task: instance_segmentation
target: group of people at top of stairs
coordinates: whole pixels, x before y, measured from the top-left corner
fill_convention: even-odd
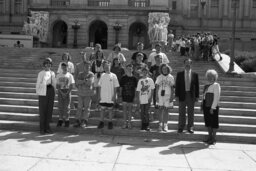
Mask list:
[[[199,33],[192,35],[183,35],[179,37],[175,38],[171,32],[168,36],[168,50],[179,52],[181,56],[185,56],[190,57],[196,60],[201,60],[210,61],[217,60],[221,61],[222,57],[219,49],[218,40],[218,36],[209,32],[205,32],[203,33]]]
[[[56,78],[55,73],[51,70],[52,62],[52,58],[46,58],[43,64],[44,68],[38,75],[36,87],[36,91],[39,96],[40,130],[40,134],[52,133],[49,123],[51,119],[54,105],[55,90],[57,90],[58,98],[59,119],[57,123],[57,127],[61,127],[64,123],[64,127],[69,127],[70,106],[71,102],[71,89],[77,88],[78,102],[76,116],[76,120],[73,126],[83,128],[87,127],[90,111],[92,99],[95,97],[100,109],[100,120],[98,124],[98,129],[104,128],[104,115],[108,112],[109,116],[108,129],[113,129],[113,109],[116,104],[122,103],[123,115],[123,129],[131,129],[133,108],[137,108],[140,114],[141,124],[141,130],[150,131],[150,121],[149,110],[151,105],[155,105],[155,112],[158,116],[159,120],[158,130],[166,132],[168,129],[168,111],[173,108],[173,102],[175,98],[178,103],[179,110],[178,133],[182,133],[185,128],[186,122],[186,112],[188,116],[188,123],[186,128],[189,133],[194,133],[194,107],[199,98],[199,81],[198,74],[192,71],[191,65],[193,61],[189,58],[184,59],[184,70],[177,73],[176,82],[171,74],[172,70],[169,65],[169,61],[165,53],[161,52],[162,44],[155,44],[155,50],[148,57],[143,51],[143,43],[137,43],[138,51],[133,54],[129,63],[122,53],[120,45],[115,45],[112,51],[106,59],[100,45],[96,43],[95,50],[92,54],[81,53],[82,61],[74,67],[69,52],[62,55],[62,61],[59,66]],[[203,94],[203,104],[202,109],[204,114],[205,124],[209,132],[209,137],[206,142],[210,144],[215,143],[216,130],[219,126],[218,116],[219,110],[220,86],[217,82],[218,73],[214,70],[207,70],[206,77],[209,83],[205,88]],[[137,107],[133,105],[138,103]]]

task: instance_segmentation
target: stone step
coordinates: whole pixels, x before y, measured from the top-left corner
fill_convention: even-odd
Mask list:
[[[0,97],[0,104],[20,105],[37,106],[38,106],[38,98],[34,99],[21,99],[13,98],[9,97],[9,98]],[[229,101],[231,102],[220,101],[220,104],[221,108],[237,108],[256,109],[256,103],[237,102],[235,102]],[[77,97],[72,98],[72,99],[76,105],[78,103],[77,101]],[[55,101],[55,106],[58,106],[58,101],[56,96]],[[199,107],[201,104],[201,102],[198,102],[194,105]],[[174,104],[174,106],[178,106],[178,102],[175,101]]]
[[[38,106],[34,106],[16,105],[4,104],[0,104],[0,111],[3,112],[10,112],[27,113],[39,113]],[[223,115],[228,115],[243,116],[247,116],[254,117],[256,112],[256,110],[254,109],[244,109],[226,108],[221,108],[220,110],[220,114]],[[170,112],[173,113],[178,113],[178,106],[174,106],[174,109],[171,109]],[[195,109],[195,113],[202,113],[199,106],[196,106]],[[54,110],[53,112],[57,114],[58,112],[57,106],[55,104]],[[154,111],[154,107],[151,107],[150,110],[153,111]]]
[[[224,115],[219,114],[219,122],[222,123],[229,124],[233,124],[256,125],[256,116],[252,117],[244,116]],[[39,120],[39,116],[38,114],[28,113],[6,112],[0,112],[0,120],[11,120],[16,121],[14,120],[23,121],[37,121]],[[203,114],[196,113],[194,118],[195,122],[200,122],[204,123],[204,119]],[[169,112],[169,120],[172,121],[178,121],[179,114],[171,112],[170,114]],[[114,112],[114,118],[119,119],[121,123],[122,122],[123,114],[121,111],[116,111],[118,112]],[[91,111],[90,117],[100,117],[100,111],[92,110]],[[70,115],[70,119],[74,124],[75,120],[76,110],[72,110]],[[152,121],[157,121],[158,117],[156,113],[151,113],[150,117]],[[53,115],[53,121],[56,123],[59,117],[57,110]],[[132,116],[136,119],[140,119],[140,117],[138,116]]]
[[[153,139],[168,139],[187,140],[191,141],[192,140],[202,140],[206,138],[207,132],[205,131],[197,131],[196,130],[194,134],[190,134],[186,132],[179,134],[178,135],[176,129],[174,130],[168,130],[168,132],[159,132],[155,130],[153,130],[149,132],[142,131],[138,129],[134,129],[130,130],[126,129],[125,130],[115,126],[113,130],[109,130],[106,128],[99,130],[94,126],[90,126],[84,129],[78,128],[74,128],[70,127],[68,128],[60,127],[62,128],[57,128],[55,127],[56,123],[52,123],[51,126],[53,130],[55,133],[62,132],[66,132],[76,134],[86,134],[103,135],[120,136],[141,137],[145,138],[145,142],[147,140],[151,141]],[[232,133],[218,132],[217,135],[217,141],[220,142],[230,142],[245,143],[249,143],[254,144],[256,140],[256,134],[240,133]],[[15,130],[21,131],[19,130],[30,131],[39,132],[38,123],[39,122],[33,122],[13,121],[0,121],[0,129]]]
[[[1,81],[0,84],[0,86],[5,87],[18,87],[25,88],[23,87],[28,88],[35,88],[36,87],[36,83],[22,82],[17,82],[19,83],[15,82],[11,81],[13,82],[7,82]]]

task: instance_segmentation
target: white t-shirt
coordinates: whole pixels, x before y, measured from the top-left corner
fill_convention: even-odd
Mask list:
[[[157,55],[161,55],[162,57],[162,63],[166,64],[170,63],[169,62],[168,58],[165,53],[160,52],[160,53],[153,52],[149,55],[148,62],[150,62],[152,67],[154,65],[156,64],[155,60],[155,56]]]
[[[156,83],[155,84],[159,85],[159,89],[158,93],[159,97],[161,95],[161,91],[164,90],[165,90],[165,95],[170,95],[171,93],[171,87],[175,84],[174,79],[174,77],[170,74],[169,74],[166,76],[165,76],[161,74],[161,75],[158,76],[156,80]]]
[[[67,71],[72,74],[74,73],[74,64],[72,62],[68,61],[67,65],[68,63]],[[58,74],[61,73],[62,73],[62,71],[61,67],[62,63],[63,63],[65,62],[60,62],[57,72]]]
[[[154,88],[155,89],[154,81],[150,78],[149,77],[145,78],[141,78],[138,82],[137,89],[135,90],[139,91],[139,94],[140,104],[148,104],[149,97],[151,96],[151,92]]]
[[[61,74],[57,74],[56,80],[57,78],[57,83],[60,87],[60,89],[69,89],[70,85],[75,83],[73,75],[71,73],[67,72],[66,74],[60,73]]]
[[[118,58],[118,61],[122,63],[126,62],[126,59],[122,53],[119,53],[117,54],[113,52],[111,52],[108,57],[107,60],[112,63],[114,62],[112,61],[116,58]]]
[[[119,83],[117,77],[114,73],[103,73],[100,78],[99,83],[100,88],[101,86],[100,99],[101,97],[100,103],[113,103],[112,98],[114,94],[114,88],[115,88],[119,87]]]

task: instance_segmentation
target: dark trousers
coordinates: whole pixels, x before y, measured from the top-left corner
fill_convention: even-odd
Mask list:
[[[191,94],[190,92],[186,92],[186,97],[184,101],[179,101],[179,118],[178,129],[182,129],[183,130],[186,124],[186,108],[187,110],[188,120],[187,129],[189,129],[193,128],[194,124],[194,110],[195,98],[194,100],[191,96]]]
[[[142,104],[140,105],[141,113],[141,120],[142,124],[149,124],[149,104]]]
[[[47,86],[47,89],[46,96],[39,96],[39,105],[40,123],[40,131],[45,131],[50,129],[50,124],[49,126],[52,116],[53,109],[54,103],[55,91],[53,86]]]

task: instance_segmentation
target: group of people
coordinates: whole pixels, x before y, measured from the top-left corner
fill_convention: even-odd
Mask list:
[[[180,52],[181,57],[182,56],[187,56],[192,58],[196,60],[203,60],[207,61],[216,60],[222,60],[222,59],[219,48],[218,41],[218,36],[209,32],[205,32],[203,33],[199,33],[192,35],[184,35],[179,37],[175,40],[172,40],[170,37],[172,45],[171,46],[174,51]],[[214,58],[217,53],[218,57],[216,59]]]
[[[121,46],[115,45],[108,57],[105,57],[100,45],[96,44],[94,52],[90,54],[81,52],[82,62],[75,65],[71,62],[71,57],[69,53],[64,53],[56,75],[51,69],[52,63],[51,58],[46,58],[43,64],[44,68],[38,75],[36,87],[36,91],[39,96],[40,130],[40,134],[53,133],[49,124],[51,120],[55,94],[56,90],[58,94],[58,99],[59,119],[57,123],[57,127],[61,127],[64,123],[64,127],[69,127],[70,123],[69,119],[70,115],[71,95],[72,89],[77,88],[78,104],[76,116],[76,121],[72,126],[84,128],[88,126],[88,122],[92,100],[100,106],[100,119],[98,125],[98,130],[105,127],[104,117],[107,112],[109,117],[107,128],[113,130],[113,109],[116,104],[122,103],[123,115],[123,129],[132,129],[132,113],[134,104],[139,104],[139,108],[141,123],[141,130],[150,131],[150,127],[149,110],[151,105],[155,105],[155,113],[158,115],[159,121],[158,131],[168,131],[168,110],[173,108],[173,103],[175,99],[178,103],[179,107],[178,133],[182,133],[186,128],[189,133],[194,133],[194,109],[195,103],[199,98],[199,81],[198,74],[192,71],[192,61],[189,57],[184,60],[184,70],[177,73],[176,80],[174,79],[168,58],[165,53],[161,52],[162,44],[155,44],[155,51],[148,56],[143,52],[143,43],[139,42],[137,45],[138,51],[133,54],[129,63],[121,52]],[[214,70],[207,70],[206,77],[209,83],[204,90],[202,104],[202,109],[204,112],[205,124],[208,129],[209,136],[206,142],[210,144],[216,143],[216,131],[219,126],[218,116],[220,93],[220,86],[217,82],[218,73]],[[186,127],[186,110],[187,108],[188,123]]]

